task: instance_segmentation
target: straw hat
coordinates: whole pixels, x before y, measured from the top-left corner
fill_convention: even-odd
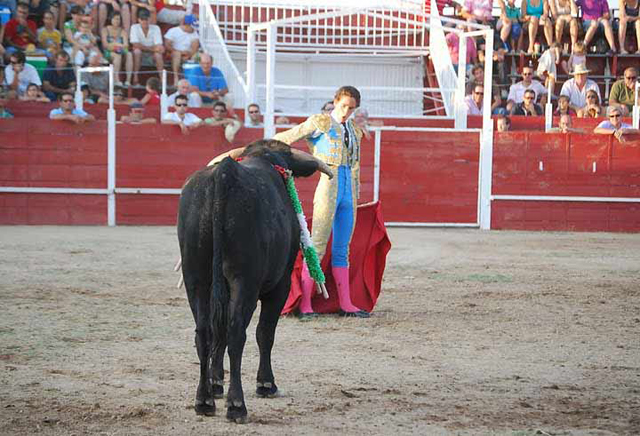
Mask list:
[[[585,64],[578,64],[574,66],[574,70],[570,73],[571,75],[584,74],[591,72],[592,71],[587,69]]]

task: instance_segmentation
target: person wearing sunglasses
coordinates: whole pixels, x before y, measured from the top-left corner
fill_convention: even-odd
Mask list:
[[[42,84],[36,68],[31,65],[26,63],[26,59],[24,53],[20,52],[11,53],[10,60],[10,64],[5,69],[5,84],[10,88],[9,97],[12,98],[16,98],[25,95],[28,86],[32,83],[41,86]]]
[[[251,127],[260,128],[265,127],[262,120],[262,116],[259,105],[254,102],[247,107],[248,119],[247,127]]]
[[[530,66],[526,66],[522,68],[522,81],[516,83],[510,86],[508,96],[506,110],[510,113],[514,110],[515,105],[524,101],[524,97],[525,91],[530,89],[533,90],[535,95],[540,97],[540,105],[544,106],[547,98],[547,91],[543,84],[537,80],[533,80],[534,69]]]
[[[130,110],[129,115],[125,115],[121,117],[120,122],[128,124],[156,124],[156,119],[152,117],[145,118],[145,106],[140,102],[136,101],[130,104]]]
[[[624,74],[622,79],[615,82],[611,89],[609,97],[609,103],[610,105],[619,107],[625,117],[632,112],[635,101],[635,94],[636,84],[638,77],[638,71],[635,67],[630,67],[624,70]]]
[[[53,120],[62,120],[71,121],[77,124],[81,124],[86,122],[95,121],[95,117],[80,109],[76,108],[73,94],[69,92],[62,92],[59,97],[59,107],[50,111],[49,118]]]
[[[530,89],[525,91],[523,98],[523,102],[516,104],[513,108],[511,115],[528,116],[538,116],[543,115],[543,110],[541,106],[535,103],[535,92]]]
[[[617,106],[609,106],[607,110],[607,120],[603,121],[594,129],[594,134],[613,135],[620,142],[626,142],[625,135],[631,135],[640,134],[640,129],[635,129],[629,124],[622,122],[622,110]]]
[[[587,103],[586,106],[578,111],[578,117],[583,118],[597,118],[603,116],[605,112],[604,108],[600,104],[600,100],[598,95],[593,89],[587,91],[586,98]]]
[[[175,99],[175,112],[168,113],[162,120],[162,124],[175,124],[179,126],[183,134],[188,135],[192,129],[193,130],[201,126],[203,122],[199,117],[194,114],[187,112],[188,98],[186,95],[180,94]]]

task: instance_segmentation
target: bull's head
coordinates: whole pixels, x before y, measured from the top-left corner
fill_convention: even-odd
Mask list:
[[[274,140],[258,140],[248,145],[241,154],[240,157],[261,157],[266,159],[275,165],[281,166],[292,171],[294,177],[309,177],[316,171],[320,171],[328,175],[329,179],[333,177],[333,173],[325,162],[305,152],[295,149],[280,141]]]

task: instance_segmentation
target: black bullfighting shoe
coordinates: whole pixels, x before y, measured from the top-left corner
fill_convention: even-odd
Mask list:
[[[312,312],[300,312],[298,315],[298,319],[301,321],[310,321],[318,317],[319,316],[318,313]]]
[[[360,311],[352,312],[339,311],[339,316],[344,317],[364,318],[368,318],[370,317],[370,313],[366,311],[362,310],[358,310]]]

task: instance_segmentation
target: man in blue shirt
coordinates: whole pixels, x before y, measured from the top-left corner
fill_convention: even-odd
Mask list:
[[[200,56],[200,66],[194,69],[188,78],[191,85],[190,92],[196,92],[201,96],[203,103],[210,104],[221,99],[226,104],[228,108],[233,107],[228,90],[228,86],[222,71],[217,68],[213,67],[213,60],[211,56],[203,52]]]
[[[48,117],[53,120],[67,120],[79,124],[95,120],[95,117],[82,110],[75,108],[75,103],[73,94],[69,92],[64,92],[59,95],[60,108],[52,109]]]

